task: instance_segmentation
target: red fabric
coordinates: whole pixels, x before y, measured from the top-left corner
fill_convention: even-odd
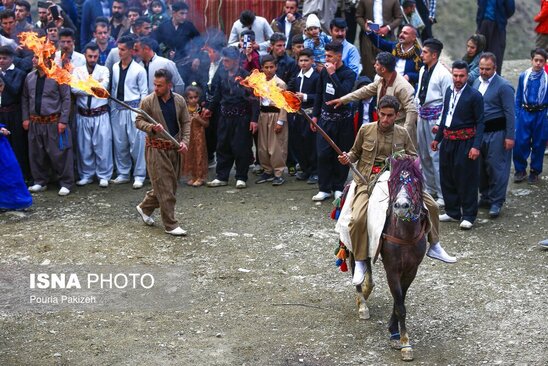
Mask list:
[[[221,29],[225,34],[229,34],[233,24],[239,17],[240,13],[244,10],[248,9],[254,11],[256,15],[266,18],[269,23],[283,12],[285,0],[195,0],[190,7],[189,18],[201,33],[208,28],[214,28]]]
[[[548,34],[548,0],[542,0],[541,3],[541,9],[534,19],[535,22],[539,23],[535,29],[535,32],[542,34]]]

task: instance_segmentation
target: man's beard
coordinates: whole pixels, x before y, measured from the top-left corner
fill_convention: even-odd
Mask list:
[[[121,13],[116,12],[114,13],[113,14],[113,18],[116,18],[114,19],[119,20],[123,18],[123,14]]]

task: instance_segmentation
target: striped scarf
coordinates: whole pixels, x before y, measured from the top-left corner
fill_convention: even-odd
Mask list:
[[[420,58],[421,50],[417,40],[415,40],[412,48],[408,51],[404,51],[401,44],[399,42],[393,50],[392,53],[396,58],[405,59],[412,59],[415,65],[415,71],[419,71],[421,66],[422,59]]]

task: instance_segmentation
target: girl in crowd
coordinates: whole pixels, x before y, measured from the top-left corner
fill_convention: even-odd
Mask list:
[[[189,114],[191,119],[191,129],[189,147],[184,159],[184,165],[183,174],[190,177],[186,184],[196,187],[203,185],[207,179],[208,167],[208,161],[205,137],[205,129],[209,124],[209,120],[201,116],[202,111],[199,103],[201,91],[198,87],[190,86],[185,89],[185,97]]]

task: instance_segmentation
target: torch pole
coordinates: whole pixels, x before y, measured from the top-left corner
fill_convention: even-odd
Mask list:
[[[114,97],[110,96],[107,98],[110,99],[115,102],[132,111],[141,115],[149,122],[155,125],[158,125],[159,123],[153,119],[150,115],[141,109],[132,107],[126,103]],[[172,142],[178,147],[180,146],[180,143],[172,136],[165,130],[162,130],[162,134],[164,137]]]
[[[324,130],[301,108],[298,112],[310,123],[311,123],[322,136],[337,153],[339,155],[343,155],[342,151]],[[369,184],[365,178],[357,169],[351,162],[349,165],[354,174],[360,178],[364,184]]]

